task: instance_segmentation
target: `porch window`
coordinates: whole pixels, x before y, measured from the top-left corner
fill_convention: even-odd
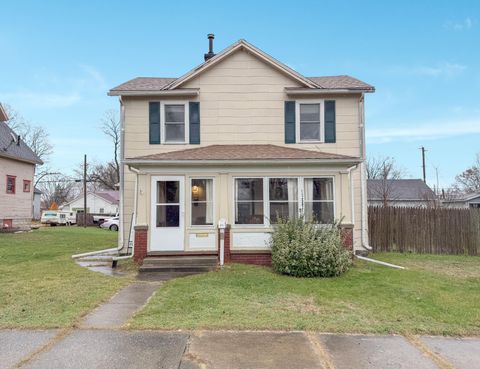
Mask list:
[[[269,178],[269,201],[270,223],[272,224],[277,223],[279,218],[286,219],[295,218],[298,214],[298,203],[297,182],[297,178]]]
[[[191,179],[191,226],[204,226],[213,225],[213,179]]]
[[[164,120],[165,142],[170,143],[185,143],[185,104],[164,104]]]
[[[263,178],[239,178],[235,180],[235,224],[264,224],[264,207],[263,184]]]
[[[306,221],[312,222],[313,221],[324,224],[333,223],[334,219],[334,205],[333,182],[333,178],[304,178],[304,214]]]

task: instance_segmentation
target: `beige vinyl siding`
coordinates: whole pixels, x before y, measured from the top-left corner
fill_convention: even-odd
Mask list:
[[[150,96],[146,97],[122,97],[125,117],[125,157],[129,158],[163,152],[217,144],[270,144],[314,150],[357,157],[361,157],[360,130],[360,113],[359,104],[362,94],[354,95],[350,94],[323,96],[322,99],[336,99],[336,143],[284,144],[284,102],[288,100],[311,100],[317,97],[289,96],[285,93],[285,87],[301,87],[299,82],[283,74],[245,51],[241,50],[236,52],[210,69],[184,84],[181,88],[198,88],[200,92],[196,98],[186,98],[185,101],[200,101],[200,121],[201,145],[177,144],[173,145],[157,144],[149,145],[149,101],[180,101],[179,97],[171,98]],[[125,168],[124,215],[124,239],[127,244],[131,215],[133,211],[133,195],[135,175]],[[360,169],[352,170],[354,187],[355,221],[354,237],[356,247],[360,246],[361,209]],[[230,196],[220,206],[232,206]],[[344,196],[342,198],[342,209],[346,209]],[[148,217],[149,210],[145,216],[139,211],[139,217]],[[221,191],[221,187],[217,186],[216,192]],[[231,222],[230,213],[227,219]],[[288,174],[288,168],[284,174]]]
[[[34,185],[33,184],[35,165],[18,161],[0,157],[0,227],[3,219],[13,219],[13,226],[17,226],[22,227],[30,224],[32,218]],[[16,176],[16,187],[15,194],[6,194],[6,175]],[[27,180],[31,181],[30,192],[23,192],[23,180]]]

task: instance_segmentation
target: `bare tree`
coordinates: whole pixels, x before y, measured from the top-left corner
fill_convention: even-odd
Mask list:
[[[367,159],[366,166],[367,179],[376,180],[369,183],[369,192],[371,197],[382,199],[381,200],[384,207],[388,206],[390,201],[395,200],[398,196],[395,194],[393,180],[401,179],[405,174],[404,170],[398,166],[393,158],[387,157],[383,158],[371,158]]]
[[[9,118],[7,122],[10,128],[20,135],[23,140],[42,161],[47,162],[50,156],[53,152],[53,147],[49,140],[49,134],[43,127],[39,126],[33,125],[9,105],[5,104],[4,107]]]
[[[43,192],[42,199],[43,207],[48,209],[54,203],[61,205],[73,199],[77,193],[77,186],[74,180],[68,177],[61,174],[55,174],[51,175],[48,175],[38,182],[38,188]]]
[[[480,153],[476,154],[476,159],[472,166],[468,168],[460,174],[456,176],[455,188],[460,192],[464,193],[471,193],[480,192]]]
[[[120,145],[120,139],[121,135],[120,130],[120,122],[118,118],[117,114],[115,110],[108,110],[103,117],[101,127],[102,131],[105,135],[111,139],[114,148],[113,163],[107,163],[106,167],[111,167],[114,169],[116,176],[116,180],[115,184],[118,183],[120,175],[119,153]]]

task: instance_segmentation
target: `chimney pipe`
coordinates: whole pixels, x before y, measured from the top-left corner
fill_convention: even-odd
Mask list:
[[[209,42],[209,49],[208,53],[204,54],[204,60],[206,61],[212,58],[215,54],[213,51],[213,46],[214,34],[209,34],[207,35]]]

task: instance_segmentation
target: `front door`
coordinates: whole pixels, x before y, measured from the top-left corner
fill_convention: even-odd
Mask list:
[[[152,177],[151,186],[151,234],[150,251],[184,251],[184,177],[172,176],[165,177]]]

